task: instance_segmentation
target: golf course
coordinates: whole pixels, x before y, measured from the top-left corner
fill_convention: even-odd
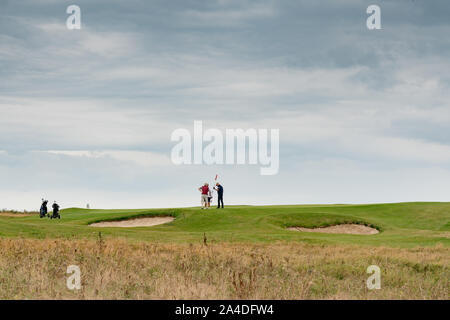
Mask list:
[[[39,218],[39,214],[0,213],[0,298],[152,299],[156,298],[169,299],[355,299],[449,299],[450,223],[450,203],[396,203],[389,204],[344,205],[231,206],[221,209],[180,208],[170,209],[106,210],[72,208],[61,210],[61,219]],[[172,217],[167,223],[146,227],[137,225],[133,227],[95,226],[98,222],[133,221],[152,217]],[[347,234],[315,232],[314,228],[321,228],[341,225],[358,225],[368,227],[377,232],[373,234]],[[72,264],[79,265],[82,271],[83,289],[71,292],[65,287],[66,267]],[[382,289],[369,291],[364,283],[368,277],[366,268],[370,265],[378,265],[382,271]],[[311,228],[310,232],[303,232],[295,228]]]
[[[108,237],[157,242],[188,243],[202,242],[205,234],[210,241],[225,242],[263,242],[290,241],[321,244],[350,244],[401,247],[432,246],[440,243],[446,246],[450,245],[450,203],[399,203],[395,204],[347,205],[248,206],[230,206],[223,210],[214,209],[204,210],[197,208],[118,210],[95,210],[72,208],[61,211],[62,220],[40,219],[38,214],[14,217],[14,215],[0,216],[0,237],[83,239],[97,237],[99,231],[104,237]],[[364,235],[292,232],[288,227],[305,227],[310,228],[331,226],[348,223],[367,225],[380,231],[377,235]],[[156,217],[171,216],[176,220],[166,224],[149,227],[125,228],[96,228],[89,225],[103,221],[125,220],[152,216]]]

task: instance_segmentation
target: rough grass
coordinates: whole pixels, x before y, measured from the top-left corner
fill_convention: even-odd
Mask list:
[[[0,299],[450,299],[449,247],[442,246],[409,248],[365,247],[350,245],[318,245],[290,242],[270,244],[258,243],[223,243],[193,244],[137,242],[99,237],[95,240],[62,240],[0,239]],[[66,288],[66,270],[68,265],[77,265],[81,268],[82,290],[72,291]],[[366,286],[368,265],[378,265],[381,269],[381,290],[368,290]]]

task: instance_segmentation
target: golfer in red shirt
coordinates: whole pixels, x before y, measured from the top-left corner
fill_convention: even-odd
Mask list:
[[[209,190],[209,185],[208,183],[204,183],[204,185],[197,190],[201,191],[201,205],[202,205],[201,209],[207,209],[208,200],[208,196],[210,189]]]

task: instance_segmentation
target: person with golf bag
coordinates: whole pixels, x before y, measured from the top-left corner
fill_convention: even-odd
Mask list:
[[[42,203],[40,209],[40,218],[44,218],[47,214],[48,208],[47,210],[47,206],[48,200],[46,200],[42,199]]]

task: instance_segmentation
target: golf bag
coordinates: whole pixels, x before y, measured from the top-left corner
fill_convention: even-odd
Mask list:
[[[47,214],[47,206],[48,200],[43,200],[43,202],[40,208],[40,218],[44,218]]]
[[[52,215],[50,218],[52,219],[56,219],[56,218],[60,219],[59,209],[59,205],[55,202],[52,206],[53,210],[53,214]]]

